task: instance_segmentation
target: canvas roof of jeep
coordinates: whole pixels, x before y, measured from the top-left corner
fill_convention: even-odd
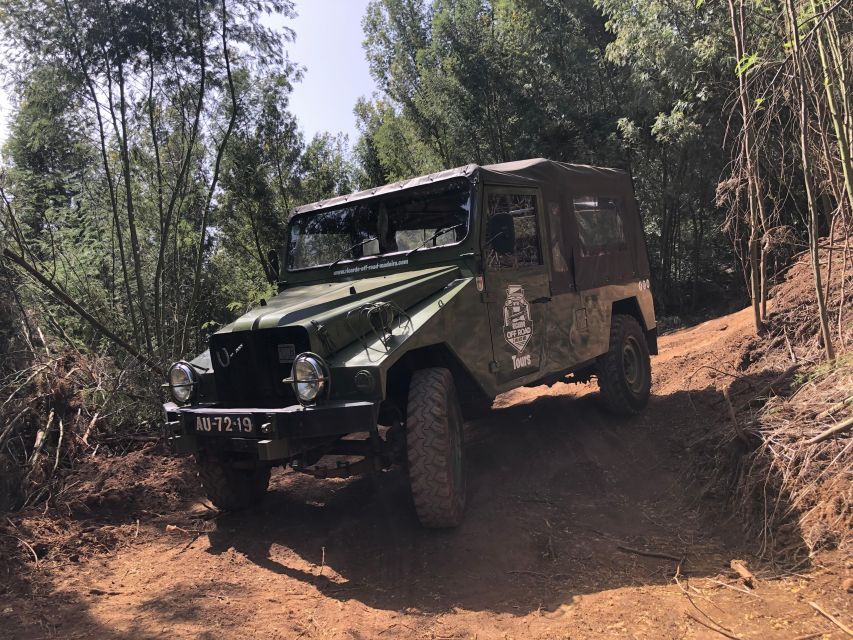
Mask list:
[[[574,283],[580,290],[649,277],[648,258],[640,216],[636,205],[630,176],[623,170],[559,162],[541,158],[535,158],[489,165],[471,164],[405,180],[378,187],[301,206],[294,209],[291,214],[308,213],[420,186],[464,177],[475,183],[515,186],[540,189],[544,201],[549,237],[558,239],[561,251],[574,275]],[[626,244],[626,251],[590,255],[584,252],[579,245],[576,220],[573,214],[575,199],[590,197],[613,197],[620,201],[623,213],[622,219]],[[555,280],[563,280],[555,273]],[[566,269],[555,269],[562,273]]]

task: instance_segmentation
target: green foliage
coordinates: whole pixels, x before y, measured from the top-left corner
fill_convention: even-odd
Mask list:
[[[584,161],[616,155],[611,135],[616,123],[607,117],[612,98],[612,69],[604,62],[599,44],[607,40],[602,19],[588,2],[486,2],[479,0],[437,0],[429,9],[421,3],[398,0],[375,0],[370,6],[364,22],[366,50],[372,73],[384,96],[358,108],[363,132],[370,140],[383,175],[395,178],[470,162],[489,163],[542,154],[555,159]]]
[[[744,55],[737,63],[735,73],[738,76],[749,73],[750,69],[755,66],[758,61],[758,55],[755,53]]]
[[[341,134],[320,133],[316,135],[306,147],[300,161],[298,179],[298,203],[302,204],[352,192],[356,187],[355,178],[355,169],[348,157],[347,138]]]
[[[145,362],[161,363],[202,350],[211,331],[272,292],[267,253],[281,246],[288,210],[298,203],[350,191],[358,179],[343,138],[323,134],[305,146],[297,121],[289,109],[289,96],[302,71],[286,59],[283,46],[293,35],[288,29],[268,29],[262,14],[293,15],[291,0],[204,0],[139,3],[128,0],[71,0],[67,2],[8,0],[0,11],[0,29],[11,54],[4,64],[19,95],[6,148],[2,185],[9,205],[2,210],[0,240],[46,276],[68,298],[61,302],[54,293],[26,289],[24,302],[55,319],[56,330],[79,344],[119,354],[121,350],[103,341],[103,328],[121,337]],[[77,302],[95,318],[95,324],[67,311],[67,299]]]
[[[356,106],[362,136],[355,148],[367,183],[375,184],[472,162],[487,163],[541,156],[563,161],[615,166],[632,171],[649,233],[658,300],[665,306],[696,305],[701,281],[716,279],[718,266],[732,259],[728,240],[719,230],[723,215],[714,205],[713,191],[724,166],[722,107],[734,80],[728,66],[728,20],[723,5],[690,0],[627,2],[623,0],[436,0],[430,4],[408,0],[373,0],[364,19],[365,50],[381,94]],[[686,295],[684,284],[690,283],[693,291]]]

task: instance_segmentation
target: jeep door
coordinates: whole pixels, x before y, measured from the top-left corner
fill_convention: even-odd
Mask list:
[[[491,332],[493,361],[489,364],[497,386],[501,391],[533,380],[538,376],[544,364],[544,352],[548,304],[551,300],[548,274],[543,258],[541,239],[543,226],[541,206],[542,199],[538,189],[515,187],[498,187],[486,186],[484,190],[482,203],[484,280],[483,297],[487,305]]]

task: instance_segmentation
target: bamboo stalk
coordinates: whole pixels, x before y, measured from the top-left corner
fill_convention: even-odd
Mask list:
[[[824,431],[820,434],[808,440],[806,444],[811,445],[819,443],[828,439],[853,427],[853,415],[842,422]]]
[[[845,124],[842,119],[836,95],[842,96],[841,100],[846,99],[846,86],[843,77],[834,72],[832,66],[828,63],[827,50],[822,31],[827,30],[827,38],[831,37],[829,32],[830,26],[834,26],[834,19],[828,19],[816,32],[816,37],[823,78],[824,92],[826,96],[828,108],[836,137],[836,141],[841,162],[842,175],[844,180],[844,189],[846,193],[849,206],[853,211],[853,169],[849,141],[853,136],[849,131],[845,131]],[[816,12],[817,8],[814,0],[812,0],[812,8]],[[839,65],[837,69],[842,70],[844,65]]]
[[[828,318],[823,290],[818,245],[818,223],[817,206],[811,156],[807,138],[808,130],[808,106],[805,82],[805,68],[802,58],[801,44],[796,13],[793,0],[786,0],[785,5],[788,16],[788,27],[792,45],[792,57],[795,68],[795,82],[797,90],[800,147],[802,166],[809,212],[808,223],[809,243],[819,322],[824,349],[827,360],[832,361],[836,357],[828,324]]]

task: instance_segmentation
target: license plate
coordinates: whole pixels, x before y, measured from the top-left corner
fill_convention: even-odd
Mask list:
[[[232,414],[228,415],[196,415],[195,428],[196,433],[224,435],[231,435],[252,434],[255,430],[251,415],[243,415]]]

